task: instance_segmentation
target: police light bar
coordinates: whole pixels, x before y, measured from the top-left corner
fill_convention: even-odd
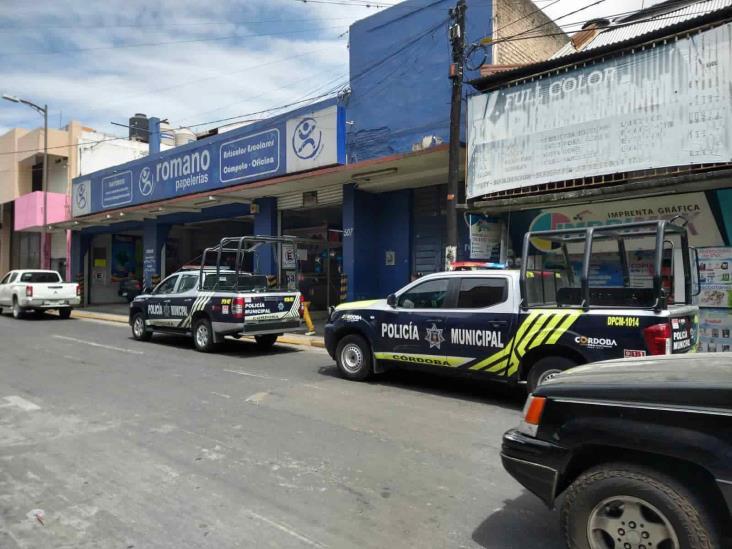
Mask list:
[[[465,261],[451,262],[448,270],[453,271],[465,271],[469,270],[492,269],[506,269],[505,263],[491,262]]]

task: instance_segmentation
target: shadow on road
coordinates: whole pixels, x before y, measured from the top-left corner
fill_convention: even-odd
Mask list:
[[[561,549],[565,547],[560,534],[558,512],[548,510],[539,499],[528,491],[524,491],[518,498],[504,501],[504,506],[486,518],[475,530],[472,535],[473,541],[487,549],[507,549],[511,548],[522,549],[528,548]]]
[[[259,348],[255,342],[250,340],[237,340],[227,338],[213,354],[232,357],[251,358],[261,356],[269,356],[286,355],[299,352],[299,349],[288,346],[280,345],[276,345],[269,349],[264,350]],[[192,338],[188,336],[164,333],[156,333],[149,343],[163,346],[194,350]],[[133,339],[131,335],[128,339]]]
[[[407,369],[395,368],[370,378],[369,384],[396,387],[400,389],[418,392],[433,395],[495,405],[506,409],[520,411],[524,405],[526,394],[523,387],[513,387],[503,383],[470,377],[452,377],[444,374]],[[338,368],[334,365],[320,368],[317,372],[324,376],[341,378]]]

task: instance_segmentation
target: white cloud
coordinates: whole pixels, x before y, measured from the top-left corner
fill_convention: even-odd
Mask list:
[[[123,129],[110,126],[111,121],[124,123],[136,111],[169,119],[173,125],[190,124],[228,117],[281,105],[329,89],[344,81],[348,70],[347,35],[341,36],[352,22],[380,11],[363,7],[299,2],[295,0],[245,0],[210,2],[183,0],[90,2],[86,0],[5,0],[0,17],[0,91],[49,105],[51,126],[74,119],[102,131],[124,133]],[[565,24],[639,8],[642,0],[609,0],[561,21]],[[13,126],[38,126],[38,115],[21,106],[0,101],[0,133]],[[546,9],[550,16],[557,17],[587,4],[587,0],[562,0]],[[161,45],[141,47],[133,45],[153,43]]]

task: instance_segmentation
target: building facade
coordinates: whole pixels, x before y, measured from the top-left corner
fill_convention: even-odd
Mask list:
[[[98,133],[76,122],[72,122],[62,129],[49,129],[48,142],[48,181],[46,198],[43,191],[43,129],[12,129],[0,137],[0,273],[16,268],[51,268],[58,271],[64,276],[70,276],[70,234],[56,225],[70,220],[69,197],[72,179],[80,174],[147,155],[147,146],[124,140],[110,140],[110,136]]]
[[[443,269],[450,102],[448,12],[455,2],[411,0],[352,24],[350,31],[350,88],[337,97],[141,159],[75,179],[73,194],[72,273],[86,281],[86,298],[89,303],[114,302],[119,282],[133,276],[148,285],[185,264],[196,262],[203,248],[215,244],[223,236],[250,234],[303,236],[320,242],[298,256],[301,288],[314,309],[322,309],[341,300],[383,296],[405,284],[415,275]],[[517,2],[468,0],[466,36],[469,44],[491,35],[496,15]],[[278,259],[264,253],[253,268],[266,274],[280,269]],[[534,61],[542,52],[559,48],[554,37],[549,48],[538,37],[533,43]],[[461,254],[468,255],[468,223],[462,223]],[[488,63],[494,54],[489,48],[485,54]],[[479,77],[477,66],[467,77]],[[522,0],[520,6],[534,6]]]
[[[528,230],[579,228],[629,221],[668,219],[687,224],[691,244],[700,250],[702,350],[730,350],[732,280],[730,240],[732,236],[732,58],[732,1],[699,2],[668,1],[613,21],[593,21],[549,60],[482,77],[472,83],[479,92],[468,100],[467,194],[472,211],[500,227],[494,242],[509,260],[520,257],[523,237]],[[592,266],[598,284],[620,284],[617,254],[609,254]],[[638,252],[629,257],[632,283],[642,285],[649,259]],[[547,265],[556,254],[550,243],[536,240],[529,249],[537,261]],[[670,266],[679,266],[668,251]]]

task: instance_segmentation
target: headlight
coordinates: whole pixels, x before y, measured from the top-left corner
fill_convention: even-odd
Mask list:
[[[522,420],[518,428],[519,432],[532,437],[536,436],[546,402],[546,397],[537,397],[530,395],[527,400],[524,407]]]

